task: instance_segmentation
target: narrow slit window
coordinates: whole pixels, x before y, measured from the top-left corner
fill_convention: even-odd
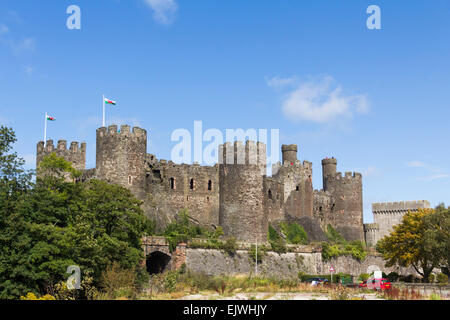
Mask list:
[[[171,177],[173,178],[170,178],[170,189],[174,190],[175,188],[175,178]]]
[[[194,179],[190,179],[190,189],[193,190],[194,188]]]
[[[208,191],[211,191],[212,189],[212,182],[210,179],[208,182]]]

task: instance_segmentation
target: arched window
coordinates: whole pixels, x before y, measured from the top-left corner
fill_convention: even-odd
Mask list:
[[[208,182],[208,191],[211,191],[212,189],[212,182],[210,179]]]
[[[272,199],[272,192],[269,188],[268,194],[268,198],[271,199]]]

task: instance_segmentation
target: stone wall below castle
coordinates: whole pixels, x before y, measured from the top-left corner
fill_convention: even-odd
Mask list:
[[[408,268],[394,267],[385,267],[385,262],[380,256],[374,255],[368,255],[365,260],[361,262],[349,256],[343,256],[327,261],[322,260],[321,252],[309,252],[301,253],[291,252],[283,254],[279,254],[274,252],[267,252],[258,266],[258,274],[276,278],[297,278],[299,270],[309,274],[329,274],[330,265],[334,267],[336,273],[345,273],[358,276],[362,273],[367,273],[369,266],[376,266],[381,270],[387,274],[394,271],[402,275],[412,274],[418,276],[416,272],[412,267]],[[255,265],[249,255],[247,250],[239,250],[233,255],[224,252],[219,250],[210,249],[186,248],[186,268],[191,271],[204,273],[210,275],[223,275],[254,274],[255,270]]]

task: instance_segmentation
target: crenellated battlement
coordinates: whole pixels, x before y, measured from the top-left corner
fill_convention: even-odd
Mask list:
[[[245,145],[240,141],[235,141],[234,144],[227,142],[224,144],[219,146],[218,159],[219,157],[219,164],[234,165],[236,164],[241,165],[251,165],[266,166],[266,146],[263,142],[246,141]]]
[[[361,181],[362,179],[362,174],[357,172],[345,172],[343,175],[341,172],[337,172],[336,174],[331,176],[327,176],[327,181],[329,182],[333,180],[341,181],[352,180],[357,181]]]
[[[374,203],[372,205],[372,211],[374,214],[387,213],[396,213],[394,212],[403,213],[409,210],[417,211],[418,208],[430,208],[430,203],[425,200],[420,200],[418,201],[412,201],[396,202]]]
[[[107,127],[101,127],[97,129],[97,133],[99,138],[101,138],[109,136],[132,137],[141,138],[146,138],[147,133],[146,130],[139,127],[135,127],[131,128],[131,126],[127,125],[121,125],[119,130],[118,125],[111,125]]]
[[[365,223],[367,224],[363,224],[364,228],[364,231],[367,232],[378,232],[379,230],[379,225],[376,223]]]
[[[70,143],[70,147],[71,148],[67,149],[67,140],[58,140],[56,148],[53,143],[53,140],[50,139],[45,142],[40,140],[37,144],[36,167],[39,167],[39,163],[43,160],[44,157],[52,153],[54,153],[58,156],[62,157],[73,164],[76,169],[81,170],[85,169],[86,149],[86,143],[82,142],[81,144],[75,141]]]

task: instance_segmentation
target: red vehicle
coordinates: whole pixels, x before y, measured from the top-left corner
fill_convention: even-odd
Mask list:
[[[379,279],[374,279],[372,278],[359,284],[359,287],[364,287],[369,289],[380,290],[389,290],[391,287],[391,282],[387,279],[383,278]]]

